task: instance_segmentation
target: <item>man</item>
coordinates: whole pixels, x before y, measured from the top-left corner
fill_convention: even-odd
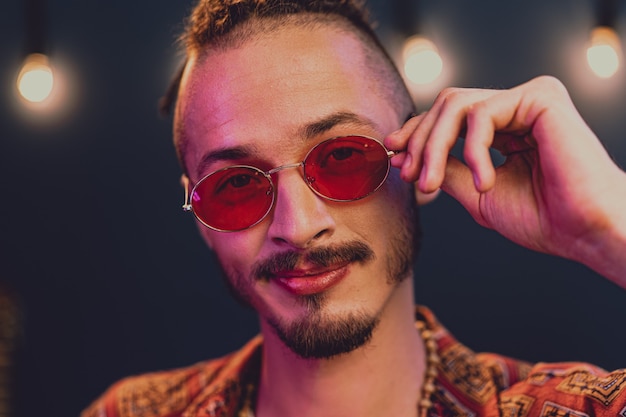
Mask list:
[[[439,188],[457,198],[480,224],[494,229],[523,246],[581,262],[626,288],[626,263],[621,255],[626,249],[626,174],[617,168],[575,110],[560,82],[546,76],[506,91],[448,89],[439,95],[431,110],[417,117],[402,80],[353,1],[202,0],[193,12],[185,38],[187,59],[177,92],[173,135],[184,171],[185,208],[194,212],[201,235],[217,256],[234,295],[257,310],[262,334],[232,355],[185,368],[126,379],[118,383],[84,412],[83,416],[273,416],[576,415],[624,415],[626,411],[626,370],[607,373],[588,364],[531,365],[494,355],[477,355],[454,340],[425,307],[413,307],[412,264],[420,240],[415,201],[427,201]],[[465,137],[465,164],[448,155],[459,134]],[[492,146],[508,157],[503,165],[494,170],[487,151]]]

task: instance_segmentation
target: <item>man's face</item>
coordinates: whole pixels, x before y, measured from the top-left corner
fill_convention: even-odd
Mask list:
[[[410,274],[412,258],[412,226],[408,186],[401,182],[394,168],[380,191],[361,200],[346,203],[328,201],[314,194],[305,183],[300,169],[286,169],[275,174],[276,200],[272,211],[258,224],[246,230],[229,233],[215,232],[199,224],[201,234],[216,254],[231,286],[237,295],[257,310],[267,340],[276,336],[302,357],[329,357],[352,350],[368,340],[373,329],[399,292],[411,291],[411,286],[403,283]],[[184,155],[191,187],[210,172],[235,164],[253,165],[264,170],[301,161],[314,144],[335,136],[362,135],[380,139],[400,126],[401,116],[373,85],[376,81],[364,64],[362,48],[356,37],[327,28],[307,29],[288,26],[232,49],[210,53],[205,58],[191,57],[181,88],[176,121],[181,125],[188,143]]]

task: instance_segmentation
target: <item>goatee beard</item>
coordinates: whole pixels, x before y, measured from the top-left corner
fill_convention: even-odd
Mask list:
[[[305,305],[306,311],[304,318],[287,323],[274,316],[267,317],[267,321],[275,333],[286,346],[300,357],[307,359],[328,359],[352,351],[368,342],[371,338],[374,329],[379,321],[378,317],[372,317],[364,313],[353,312],[340,318],[325,318],[323,308],[325,293],[297,297],[298,301]],[[372,249],[364,243],[357,241],[353,241],[337,246],[316,248],[304,253],[287,252],[278,254],[266,260],[257,263],[253,269],[253,277],[257,280],[267,280],[277,273],[294,269],[302,259],[308,263],[316,266],[325,267],[347,263],[357,263],[364,264],[374,259],[375,255]]]
[[[379,321],[379,317],[373,317],[364,313],[357,313],[353,312],[342,318],[324,320],[320,311],[318,310],[302,319],[286,324],[271,316],[267,321],[280,339],[289,349],[302,358],[307,359],[329,359],[354,350],[365,344],[371,339],[373,332]]]

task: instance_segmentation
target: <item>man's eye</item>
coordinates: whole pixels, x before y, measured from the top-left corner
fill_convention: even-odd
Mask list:
[[[259,179],[247,173],[234,173],[221,179],[216,185],[214,190],[214,194],[220,194],[222,195],[227,194],[240,193],[252,189],[259,186]]]
[[[350,148],[344,147],[346,148],[339,148],[332,151],[331,155],[334,159],[339,161],[349,159],[353,154],[354,150]]]
[[[242,174],[231,177],[228,181],[228,184],[233,187],[235,188],[239,188],[244,187],[250,184],[251,179],[249,175]]]

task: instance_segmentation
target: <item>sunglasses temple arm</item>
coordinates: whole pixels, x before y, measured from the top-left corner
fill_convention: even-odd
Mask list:
[[[186,212],[192,211],[192,207],[189,200],[189,184],[185,182],[184,187],[184,204],[182,205],[182,209]]]
[[[397,155],[404,153],[406,151],[402,150],[395,151],[393,150],[387,150],[387,154],[388,158],[391,158]]]

